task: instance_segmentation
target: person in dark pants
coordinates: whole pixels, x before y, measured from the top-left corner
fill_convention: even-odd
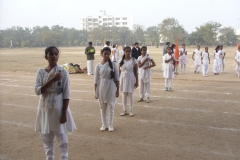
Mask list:
[[[92,45],[92,42],[90,42],[89,41],[88,46],[87,48],[86,46],[85,53],[87,56],[87,69],[88,75],[93,75],[94,73],[94,59],[95,49]]]
[[[136,59],[137,60],[140,55],[141,57],[141,53],[140,49],[139,44],[137,41],[135,44],[135,47],[132,48],[132,57]]]

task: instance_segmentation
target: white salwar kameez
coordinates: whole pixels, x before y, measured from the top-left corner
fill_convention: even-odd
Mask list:
[[[100,63],[96,65],[95,70],[94,84],[97,84],[96,92],[95,93],[95,97],[99,99],[98,100],[100,108],[101,117],[103,126],[107,126],[106,122],[107,120],[107,109],[108,107],[110,111],[109,114],[108,126],[113,126],[114,112],[114,108],[117,102],[116,93],[117,90],[115,82],[111,78],[111,69],[109,65],[109,62],[104,63],[106,64],[100,64]],[[119,81],[119,74],[118,67],[116,63],[112,63],[114,72],[115,74],[115,81]]]
[[[88,74],[87,72],[88,75],[93,75],[94,73],[94,60],[87,60],[87,70]]]
[[[239,66],[236,62],[236,68],[235,68],[237,76],[240,78],[240,64]],[[235,61],[236,60],[239,64],[240,62],[240,51],[236,51]]]
[[[165,79],[165,87],[172,87],[172,80],[174,77],[174,69],[173,60],[172,60],[167,63],[165,63],[165,60],[167,60],[171,59],[172,56],[174,60],[174,55],[165,54],[164,57],[164,69],[163,76]]]
[[[71,132],[77,129],[76,128],[69,106],[67,112],[67,122],[63,124],[60,123],[60,119],[62,111],[63,101],[65,99],[70,99],[70,87],[69,74],[63,67],[55,66],[49,73],[44,70],[46,69],[38,69],[35,86],[35,93],[40,96],[39,104],[38,106],[36,122],[35,131],[40,131],[46,154],[47,159],[54,159],[54,137],[56,137],[59,143],[59,147],[61,152],[61,159],[68,159],[68,141],[67,132]],[[51,87],[47,89],[46,93],[42,94],[41,91],[41,87],[57,73],[58,73],[60,69],[62,73],[62,77],[60,81],[54,83]],[[62,93],[57,93],[59,87],[63,89]],[[58,86],[58,83],[61,82],[62,85]]]
[[[182,55],[181,54],[179,58],[179,62],[181,65],[181,71],[179,72],[187,74],[186,73],[186,64],[188,64],[187,49],[182,48],[181,47],[180,52]]]
[[[208,52],[203,52],[202,55],[202,70],[203,76],[206,76],[208,73],[208,69],[209,71],[208,67],[209,69],[209,59],[210,57]]]
[[[122,94],[123,111],[126,112],[127,112],[127,97],[129,97],[129,102],[130,100],[129,107],[129,112],[133,112],[133,108],[134,98],[133,94],[134,90],[134,86],[136,82],[136,79],[134,73],[134,67],[137,63],[136,59],[132,58],[128,61],[124,60],[124,64],[120,67],[121,72],[120,77],[120,90],[122,93]],[[119,65],[121,61],[120,59],[119,63]]]
[[[216,51],[218,52],[214,51],[215,55],[214,60],[213,70],[214,74],[218,74],[220,72],[221,60],[220,58],[221,54],[221,50]]]
[[[138,61],[142,63],[147,57],[149,60],[145,62],[141,68],[139,68],[139,78],[138,76],[139,82],[139,90],[140,98],[143,99],[145,95],[148,99],[150,96],[150,88],[151,74],[151,70],[152,69],[148,68],[144,70],[143,68],[147,66],[150,66],[150,60],[152,60],[151,56],[148,56],[147,53],[144,57],[140,56],[138,57]]]
[[[195,52],[194,57],[194,71],[196,72],[200,72],[201,66],[201,55],[202,51],[201,50],[195,49],[194,52]]]

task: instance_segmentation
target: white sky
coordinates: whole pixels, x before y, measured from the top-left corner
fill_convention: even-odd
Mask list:
[[[237,30],[240,26],[240,0],[112,0],[114,1],[108,0],[0,0],[0,29],[5,29],[14,26],[28,27],[41,26],[45,26],[61,25],[68,28],[73,28],[80,29],[81,23],[80,21],[83,16],[96,16],[100,10],[105,10],[108,15],[133,15],[135,24],[145,25],[145,28],[161,23],[163,19],[170,17],[176,18],[183,27],[190,33],[196,29],[194,28],[202,25],[209,21],[213,21],[221,23],[223,27],[232,27]]]

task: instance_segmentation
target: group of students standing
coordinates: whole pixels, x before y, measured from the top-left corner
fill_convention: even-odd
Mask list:
[[[122,92],[122,96],[123,112],[119,115],[123,116],[127,115],[134,116],[133,108],[134,104],[134,91],[139,85],[139,97],[138,102],[142,102],[145,96],[148,104],[150,101],[151,68],[156,65],[153,59],[147,52],[148,51],[146,46],[140,47],[137,42],[134,47],[124,47],[122,56],[120,59],[112,54],[118,53],[117,44],[112,50],[108,45],[102,48],[101,52],[102,60],[95,68],[95,71],[91,70],[87,73],[90,75],[94,75],[95,93],[95,97],[99,102],[102,125],[100,129],[102,131],[109,130],[110,132],[114,131],[113,125],[114,115],[114,108],[117,102],[117,98],[119,95],[119,91]],[[48,62],[47,67],[39,69],[37,73],[35,85],[35,93],[40,96],[38,106],[35,130],[40,132],[40,136],[45,150],[46,159],[54,159],[54,139],[56,138],[58,142],[62,160],[68,160],[68,137],[67,132],[71,132],[77,129],[69,107],[70,93],[70,81],[68,72],[62,67],[57,64],[59,56],[59,52],[58,48],[54,46],[50,46],[45,49],[45,58]],[[172,79],[176,70],[174,54],[174,49],[168,42],[164,48],[163,63],[163,75],[165,79],[166,87],[165,91],[171,91]],[[208,66],[210,63],[210,58],[207,46],[204,53],[200,52],[200,45],[194,52],[192,57],[195,62],[195,69],[194,73],[198,73],[200,70],[201,61],[203,66],[203,74],[207,76]],[[221,58],[223,53],[222,46],[217,46],[214,53],[214,72],[216,75],[220,72]],[[180,52],[179,62],[181,65],[181,73],[186,73],[186,64],[188,63],[187,54],[187,50],[184,44]],[[93,68],[93,63],[95,50],[90,41],[88,46],[85,51],[87,55],[89,69]],[[240,78],[240,45],[239,45],[235,55],[236,69],[237,76]],[[127,99],[129,99],[129,110],[127,107]],[[107,123],[107,115],[108,113],[108,126]]]

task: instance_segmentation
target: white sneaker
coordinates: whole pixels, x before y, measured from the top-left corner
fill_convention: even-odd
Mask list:
[[[106,130],[106,126],[103,125],[100,129],[100,131],[105,131]]]
[[[130,117],[134,116],[134,113],[132,112],[130,112],[129,116],[130,114]]]
[[[120,114],[120,116],[124,116],[128,114],[127,112],[124,112]]]
[[[150,103],[150,98],[148,96],[147,101],[147,103]]]
[[[139,102],[143,101],[143,98],[141,98],[136,101]]]
[[[108,129],[110,132],[113,132],[114,130],[113,126],[109,126]]]

